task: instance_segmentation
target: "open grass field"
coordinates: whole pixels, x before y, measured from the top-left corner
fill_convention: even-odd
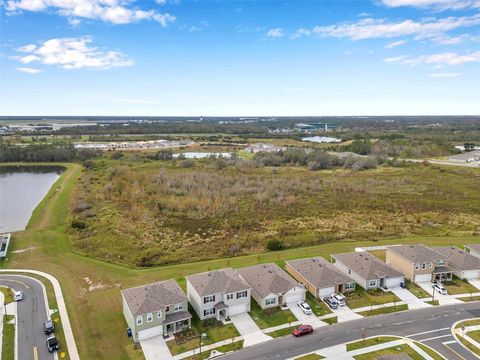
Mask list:
[[[231,266],[236,267],[247,266],[259,263],[280,261],[311,256],[326,256],[331,253],[351,251],[356,247],[385,244],[414,243],[422,242],[427,245],[455,245],[460,246],[467,243],[480,243],[480,236],[473,235],[466,225],[467,231],[440,231],[440,235],[402,236],[403,232],[396,236],[374,241],[359,235],[348,239],[331,241],[312,246],[294,248],[273,252],[265,252],[264,248],[259,248],[259,253],[213,260],[139,269],[118,265],[85,256],[78,251],[70,225],[73,217],[70,210],[78,198],[78,188],[84,185],[78,180],[86,174],[80,165],[68,164],[67,168],[45,198],[35,210],[26,230],[13,234],[12,250],[29,249],[23,252],[10,255],[8,260],[0,263],[3,268],[27,268],[41,270],[55,275],[61,283],[81,358],[122,360],[131,359],[143,359],[142,351],[134,348],[126,335],[126,325],[121,310],[120,289],[170,278],[177,279],[189,274]],[[460,186],[463,190],[470,187],[469,180],[464,181],[468,184]],[[466,202],[466,208],[475,204],[477,200]],[[461,192],[461,198],[467,198],[472,194]],[[451,211],[452,213],[458,210],[454,200]],[[475,170],[469,170],[466,175],[474,177]],[[115,242],[108,244],[115,251]],[[323,176],[319,173],[308,173],[319,177]],[[319,207],[318,213],[326,212]],[[462,177],[456,179],[462,184]],[[445,229],[448,224],[439,226]],[[422,167],[414,171],[423,171]],[[458,229],[464,228],[458,223]],[[345,176],[355,176],[359,173]]]

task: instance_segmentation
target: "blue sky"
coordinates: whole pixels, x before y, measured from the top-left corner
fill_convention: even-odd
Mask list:
[[[262,1],[211,1],[161,0],[141,1],[117,0],[4,0],[1,10],[1,59],[0,110],[1,115],[192,115],[391,115],[480,114],[480,0]]]

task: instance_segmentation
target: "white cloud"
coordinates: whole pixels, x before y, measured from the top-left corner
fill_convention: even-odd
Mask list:
[[[408,41],[404,40],[398,40],[400,41],[395,41],[387,44],[386,46],[385,44],[385,48],[394,48],[402,45],[406,43]]]
[[[480,51],[462,55],[452,52],[437,53],[437,54],[422,55],[417,57],[413,57],[401,56],[393,58],[388,58],[384,59],[385,62],[392,63],[398,63],[413,66],[417,66],[423,64],[434,66],[436,68],[447,66],[453,66],[460,65],[466,63],[476,62],[480,62]]]
[[[305,28],[301,28],[296,31],[295,32],[291,37],[291,39],[295,39],[303,37],[310,36],[312,32],[311,30]]]
[[[17,67],[16,70],[22,72],[30,74],[37,74],[41,72],[41,70],[39,69],[27,67]]]
[[[480,0],[382,0],[383,4],[388,7],[401,7],[405,6],[421,8],[433,8],[440,11],[449,9],[454,10],[458,10],[468,8],[476,8],[480,7]]]
[[[267,35],[266,33],[267,37],[272,38],[279,38],[284,36],[284,32],[282,28],[274,28],[269,30],[268,29]]]
[[[68,18],[70,23],[78,25],[78,19],[83,18],[101,20],[115,24],[123,24],[147,20],[157,21],[162,26],[166,26],[171,22],[175,21],[175,17],[167,13],[159,13],[155,10],[143,10],[129,7],[132,1],[126,0],[6,0],[6,8],[8,12],[12,13],[20,11],[30,11],[35,12],[46,11],[53,9],[59,14]]]
[[[16,49],[20,52],[29,54],[27,55],[13,57],[14,59],[26,64],[37,62],[46,65],[51,65],[58,66],[65,69],[78,69],[82,68],[103,69],[108,69],[116,67],[132,66],[134,62],[123,54],[116,51],[101,51],[97,47],[89,46],[92,40],[86,36],[81,38],[62,38],[50,39],[39,45],[30,44]]]
[[[427,76],[434,78],[445,78],[456,77],[461,75],[461,73],[432,73]]]

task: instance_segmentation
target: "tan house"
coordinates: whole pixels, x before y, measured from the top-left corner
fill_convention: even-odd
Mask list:
[[[438,281],[441,282],[451,280],[453,271],[448,265],[448,261],[446,256],[418,243],[417,245],[408,245],[387,247],[386,252],[386,263],[396,270],[404,274],[406,278],[413,282],[434,282]]]
[[[318,298],[322,298],[337,293],[339,294],[355,290],[355,281],[350,277],[344,274],[331,263],[320,257],[310,258],[287,261],[285,269],[289,273],[299,282],[304,285],[311,294]]]

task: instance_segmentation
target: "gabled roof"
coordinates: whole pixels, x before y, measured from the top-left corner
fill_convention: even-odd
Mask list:
[[[366,280],[389,277],[403,277],[403,274],[395,270],[375,256],[367,252],[354,252],[352,253],[345,253],[332,255],[332,257],[360,276],[361,277]]]
[[[187,297],[177,283],[173,280],[167,280],[133,288],[125,289],[121,291],[133,317],[140,315],[166,309],[169,306],[187,301]]]
[[[230,268],[223,269],[186,276],[187,279],[200,296],[204,296],[218,293],[222,293],[226,294],[250,289],[250,287],[240,276],[237,272]]]
[[[263,298],[272,293],[275,294],[282,294],[287,292],[296,287],[301,286],[300,284],[291,277],[275,263],[270,263],[266,264],[261,264],[243,268],[237,269],[236,270],[241,276],[252,288],[256,292]]]
[[[285,263],[289,265],[301,275],[310,283],[317,288],[325,288],[348,283],[353,283],[355,281],[341,272],[332,264],[323,258],[319,257],[314,258],[310,258],[288,261]]]
[[[464,244],[465,248],[470,249],[476,252],[479,252],[480,254],[480,244],[471,244],[469,245],[465,245]]]
[[[445,260],[445,256],[437,252],[432,249],[420,244],[416,244],[414,245],[409,245],[395,246],[387,247],[387,251],[391,251],[401,256],[407,260],[413,263],[417,263],[432,262],[440,260]]]
[[[445,247],[438,247],[434,249],[443,254],[448,259],[449,265],[453,266],[461,270],[471,270],[480,269],[480,259],[470,254],[469,253],[454,246],[449,246]]]

